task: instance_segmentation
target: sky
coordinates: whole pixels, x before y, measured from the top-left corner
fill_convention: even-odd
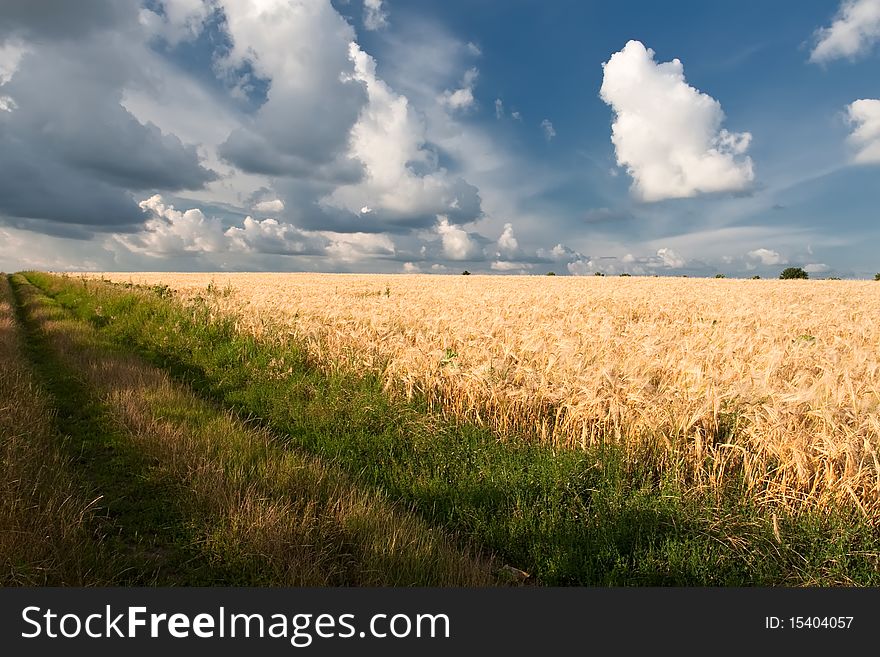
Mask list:
[[[868,278],[880,269],[880,0],[778,0],[773,3],[525,0],[130,0],[4,0],[0,7],[0,270],[133,271],[282,271],[595,275],[777,276],[785,266],[804,267],[812,277]]]

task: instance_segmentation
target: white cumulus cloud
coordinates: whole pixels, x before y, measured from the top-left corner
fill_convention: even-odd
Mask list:
[[[0,87],[10,81],[17,70],[20,62],[27,50],[26,46],[22,42],[15,40],[0,42]]]
[[[552,123],[549,119],[543,119],[540,125],[544,133],[545,137],[548,141],[552,140],[557,134],[554,127]]]
[[[140,207],[151,215],[140,232],[129,234],[118,234],[113,238],[130,251],[153,257],[159,257],[192,253],[214,253],[226,250],[227,244],[221,222],[214,218],[206,217],[199,208],[191,209],[182,212],[177,210],[171,205],[166,205],[160,195],[155,195],[139,203]]]
[[[498,248],[501,254],[504,254],[509,256],[515,254],[518,250],[518,242],[514,234],[512,223],[506,223],[504,226],[503,231],[497,242]]]
[[[473,106],[475,101],[473,91],[479,73],[477,68],[473,67],[465,72],[461,83],[461,87],[453,91],[446,90],[441,97],[441,102],[451,110],[464,110]],[[496,114],[499,109],[498,101],[496,101]]]
[[[880,99],[859,99],[848,106],[848,117],[854,127],[848,141],[856,147],[855,161],[859,163],[880,163]]]
[[[140,207],[151,215],[139,232],[127,234],[114,234],[109,243],[110,247],[121,246],[130,252],[156,257],[226,253],[238,253],[295,256],[325,256],[334,261],[350,263],[366,259],[395,256],[396,246],[388,234],[355,232],[351,233],[305,230],[294,225],[271,218],[258,220],[248,215],[241,224],[225,229],[220,219],[205,216],[199,208],[193,208],[182,212],[165,203],[161,195],[155,195],[139,203]]]
[[[597,266],[595,260],[588,258],[582,258],[577,260],[567,263],[566,268],[571,275],[578,276],[583,276],[593,274],[597,271]]]
[[[284,203],[279,199],[275,199],[271,200],[263,201],[256,203],[253,207],[253,211],[260,213],[281,213],[284,209]]]
[[[671,248],[661,248],[657,250],[657,258],[659,258],[659,264],[666,268],[675,269],[683,268],[686,264],[685,259],[679,254]]]
[[[362,163],[365,171],[364,179],[356,183],[339,186],[322,201],[327,205],[347,209],[353,213],[368,214],[375,212],[404,218],[422,215],[452,214],[456,211],[478,213],[476,190],[449,175],[446,169],[438,166],[436,153],[425,145],[425,124],[411,106],[408,97],[397,93],[383,80],[376,75],[376,61],[355,43],[350,43],[349,55],[354,67],[354,78],[366,86],[368,101],[351,131],[348,157]]]
[[[255,220],[248,215],[244,221],[241,227],[230,227],[224,234],[227,240],[227,249],[239,252],[284,255],[311,255],[323,253],[328,241],[315,235],[300,230],[291,224],[279,222],[275,219]]]
[[[353,27],[326,1],[308,0],[215,0],[225,19],[222,24],[229,41],[229,47],[215,54],[215,69],[232,84],[234,94],[245,98],[258,79],[271,86],[265,101],[246,123],[231,132],[220,148],[220,156],[239,168],[252,173],[308,179],[351,180],[359,174],[357,164],[349,158],[349,133],[366,101],[363,86],[354,74],[349,48],[356,36]]]
[[[27,51],[26,45],[13,39],[5,42],[0,42],[0,88],[10,81],[15,74],[22,58]],[[11,112],[18,107],[12,96],[0,94],[0,111]]]
[[[580,254],[558,242],[552,249],[547,249],[541,248],[537,249],[536,254],[539,258],[556,262],[567,260],[571,260],[579,258]]]
[[[874,43],[880,40],[880,0],[844,0],[841,5],[831,25],[816,31],[816,44],[811,53],[810,60],[817,63],[823,63],[840,58],[855,58],[866,53]]]
[[[490,266],[492,270],[503,272],[516,271],[524,272],[532,269],[533,265],[529,263],[510,261],[502,261],[500,260],[492,262]]]
[[[353,262],[379,256],[393,256],[396,251],[395,244],[389,235],[377,233],[342,233],[326,231],[322,231],[317,234],[330,241],[326,249],[327,255],[332,259],[347,262]]]
[[[388,12],[384,4],[383,0],[364,0],[364,13],[363,20],[365,29],[373,31],[382,29],[388,25]]]
[[[781,254],[776,251],[764,248],[760,248],[748,252],[747,255],[750,259],[761,262],[761,264],[768,266],[783,264],[787,261],[785,259]]]
[[[452,260],[466,260],[476,255],[479,247],[465,230],[457,226],[450,224],[447,217],[439,216],[436,228],[436,232],[441,236],[443,251],[446,257]]]
[[[806,264],[803,268],[805,272],[812,273],[825,273],[830,271],[830,267],[823,263],[809,263],[811,264]]]
[[[603,65],[604,73],[600,96],[615,112],[612,128],[612,141],[615,147],[618,164],[626,168],[633,181],[633,192],[645,201],[692,197],[702,193],[742,191],[748,188],[754,179],[752,159],[745,154],[752,139],[749,132],[733,133],[721,127],[725,117],[719,101],[687,84],[681,60],[662,63],[655,62],[653,51],[637,41],[629,41],[622,51],[616,53]]]

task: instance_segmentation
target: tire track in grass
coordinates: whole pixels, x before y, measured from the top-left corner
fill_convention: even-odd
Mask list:
[[[382,496],[354,485],[348,477],[314,459],[278,446],[270,432],[244,425],[137,358],[112,347],[91,325],[75,319],[19,276],[15,278],[16,289],[34,357],[61,403],[65,421],[71,422],[83,442],[84,466],[111,494],[107,505],[120,531],[121,543],[134,549],[138,561],[151,565],[149,583],[267,585],[477,585],[491,583],[489,563],[456,550],[445,536],[408,512],[388,503]]]
[[[59,341],[68,341],[68,348],[75,348],[65,333],[70,327],[59,321],[59,310],[38,297],[24,278],[16,275],[11,278],[18,320],[23,330],[26,353],[43,388],[50,394],[57,409],[55,421],[59,432],[70,436],[63,446],[79,474],[101,496],[100,507],[108,549],[121,566],[112,583],[119,585],[207,584],[199,575],[205,564],[194,564],[198,556],[186,531],[184,519],[177,513],[166,484],[151,476],[148,460],[133,447],[125,433],[116,425],[108,408],[90,387],[81,370],[64,361],[58,352]]]
[[[68,437],[56,432],[52,400],[38,384],[25,355],[23,337],[14,315],[11,291],[6,275],[0,275],[0,586],[22,586],[65,585],[82,586],[110,584],[119,565],[107,552],[98,511],[100,495],[80,479],[69,454],[64,452]]]

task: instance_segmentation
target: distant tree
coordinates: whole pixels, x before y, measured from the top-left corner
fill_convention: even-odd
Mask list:
[[[839,277],[827,277],[826,280],[841,280],[841,278]]]
[[[545,275],[550,276],[556,276],[555,272],[551,271],[550,271]]]
[[[758,275],[754,275],[752,278],[752,280],[759,280],[762,278]]]
[[[875,282],[876,281],[880,281],[880,273],[876,273],[874,277]]]
[[[799,267],[788,267],[782,271],[779,278],[785,280],[790,279],[808,279],[809,275],[803,268]]]
[[[623,277],[629,277],[632,275],[628,273],[621,273],[620,276]]]
[[[597,272],[594,273],[594,276],[605,276],[605,274],[597,271]]]
[[[727,277],[722,273],[717,273],[715,276],[716,279],[722,279]]]
[[[462,275],[469,276],[467,275],[471,275],[471,274],[468,270],[464,270],[462,273]]]

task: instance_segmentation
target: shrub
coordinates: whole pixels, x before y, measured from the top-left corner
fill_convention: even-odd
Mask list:
[[[727,277],[722,273],[717,273],[715,276],[716,279],[722,279]]]
[[[803,268],[799,267],[787,267],[780,275],[780,279],[808,279],[809,275]]]
[[[555,272],[551,271],[550,271],[545,275],[550,276],[556,276]]]
[[[874,277],[875,282],[876,281],[880,281],[880,273],[876,273]]]
[[[462,275],[468,276],[466,275],[471,275],[471,273],[467,270],[465,270],[462,273]]]

